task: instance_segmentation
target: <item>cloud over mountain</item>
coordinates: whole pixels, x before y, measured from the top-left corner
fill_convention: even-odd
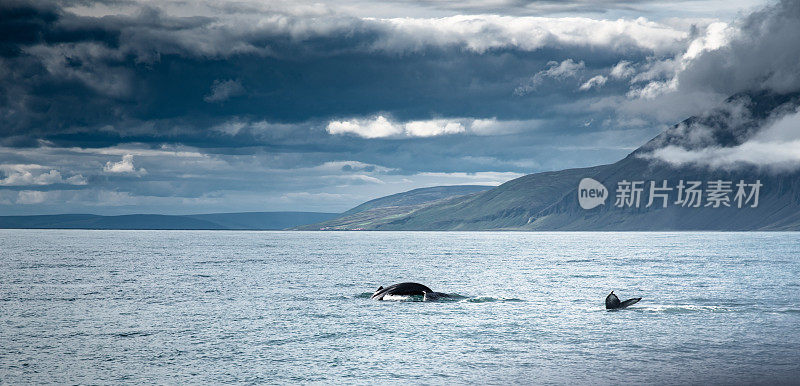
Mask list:
[[[655,149],[643,156],[677,165],[691,164],[715,168],[730,169],[753,166],[764,167],[774,170],[797,169],[800,165],[800,158],[797,151],[800,138],[800,122],[797,111],[799,103],[797,96],[800,90],[800,46],[791,42],[800,40],[800,3],[789,1],[781,1],[749,15],[730,28],[718,26],[710,29],[704,42],[692,45],[683,57],[686,61],[669,82],[675,94],[690,94],[696,90],[732,96],[723,105],[697,120],[681,123],[651,144]],[[752,99],[763,102],[754,104]]]

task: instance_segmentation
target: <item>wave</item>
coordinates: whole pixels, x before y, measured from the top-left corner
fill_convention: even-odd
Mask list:
[[[468,298],[464,300],[465,302],[474,303],[500,302],[524,302],[524,300],[516,298],[509,298],[501,297],[497,298],[493,297],[475,297],[473,298]]]
[[[794,308],[780,308],[782,309],[778,309],[771,312],[776,313],[781,313],[796,314],[800,314],[800,309]]]
[[[640,312],[650,312],[659,313],[676,314],[685,313],[708,312],[714,313],[734,311],[730,308],[722,306],[700,305],[656,305],[648,304],[629,308],[625,310]]]
[[[414,295],[410,296],[405,296],[393,295],[384,297],[384,301],[415,302],[449,303],[455,302],[478,303],[501,302],[521,302],[525,300],[516,298],[494,297],[483,296],[481,297],[471,297],[453,293],[448,295],[448,297],[443,297],[432,300],[425,300],[423,296]],[[366,292],[355,295],[354,297],[360,299],[370,299],[373,293],[369,292]]]

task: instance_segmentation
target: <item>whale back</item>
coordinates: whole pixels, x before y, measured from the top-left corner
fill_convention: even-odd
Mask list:
[[[385,288],[381,287],[370,297],[373,299],[382,300],[384,296],[390,295],[405,296],[423,296],[427,293],[434,292],[428,287],[419,283],[407,282],[402,283],[397,283]]]

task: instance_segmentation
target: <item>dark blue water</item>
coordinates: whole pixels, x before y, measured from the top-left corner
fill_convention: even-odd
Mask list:
[[[0,379],[10,383],[224,383],[544,383],[569,384],[714,383],[798,383],[800,372],[800,233],[532,233],[346,232],[62,231],[0,230]],[[367,297],[376,287],[402,281],[419,281],[438,291],[459,294],[464,298],[445,302],[376,302]],[[612,288],[621,298],[644,297],[630,309],[614,312],[604,310],[603,299]]]

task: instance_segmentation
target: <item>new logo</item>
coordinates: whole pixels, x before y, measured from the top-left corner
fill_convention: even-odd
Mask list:
[[[608,196],[608,191],[603,184],[591,178],[584,178],[579,182],[578,193],[578,200],[581,207],[588,210],[604,204]]]

